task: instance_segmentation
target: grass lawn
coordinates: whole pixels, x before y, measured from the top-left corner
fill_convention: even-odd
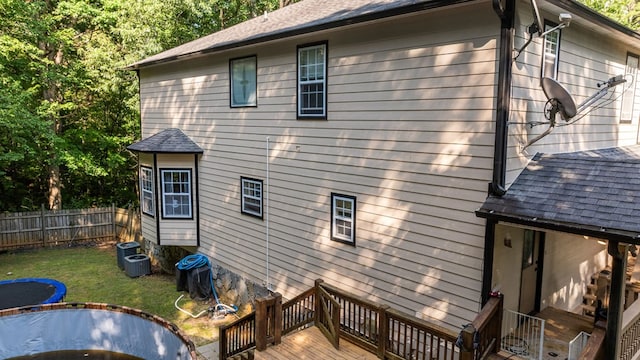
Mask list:
[[[115,243],[107,243],[100,246],[27,250],[0,252],[0,280],[34,277],[52,278],[64,283],[67,288],[66,302],[93,302],[129,306],[157,315],[175,324],[188,335],[196,345],[202,345],[218,339],[218,326],[226,320],[214,320],[207,313],[196,319],[174,308],[174,303],[182,293],[186,296],[179,302],[180,306],[193,314],[197,314],[209,307],[209,303],[195,302],[190,299],[188,293],[176,291],[175,276],[156,272],[151,275],[131,279],[117,265]],[[230,321],[236,318],[228,315],[226,321]]]

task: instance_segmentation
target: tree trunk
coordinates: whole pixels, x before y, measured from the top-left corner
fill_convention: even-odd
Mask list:
[[[48,172],[48,191],[47,195],[48,201],[49,210],[58,210],[62,208],[61,179],[60,169],[55,148],[51,150],[51,157]],[[41,47],[48,58],[53,61],[54,66],[59,66],[63,60],[63,53],[61,49],[53,49],[51,44],[42,43]],[[46,102],[53,103],[61,101],[59,87],[54,83],[50,83],[47,88],[43,91],[43,97]],[[59,116],[51,115],[50,119],[52,128],[56,135],[60,135],[62,131],[62,125]]]

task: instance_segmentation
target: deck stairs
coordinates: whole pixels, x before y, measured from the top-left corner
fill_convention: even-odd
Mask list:
[[[228,358],[228,360],[254,360],[255,356],[255,349],[251,349],[244,352],[240,353]]]
[[[611,269],[608,267],[599,272],[592,274],[586,292],[583,296],[582,314],[588,316],[595,317],[598,306],[598,301],[601,302],[602,307],[608,308],[609,291],[611,282]],[[640,290],[639,279],[637,279],[640,272],[640,262],[634,254],[629,254],[627,261],[626,275],[627,285],[627,293],[624,298],[630,302],[624,305],[626,309],[634,300],[638,298],[638,293]]]

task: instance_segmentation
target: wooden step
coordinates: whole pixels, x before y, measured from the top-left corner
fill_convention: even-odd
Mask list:
[[[583,315],[595,315],[595,306],[584,304],[586,305],[582,305],[583,313]]]
[[[588,284],[587,287],[588,290],[592,290],[593,291],[597,290],[597,288],[598,288],[596,284]]]
[[[583,295],[583,299],[590,301],[595,301],[597,300],[597,296],[596,295],[587,293]]]

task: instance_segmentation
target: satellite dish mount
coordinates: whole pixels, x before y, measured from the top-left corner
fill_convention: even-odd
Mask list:
[[[548,100],[545,105],[544,110],[544,117],[548,120],[549,128],[526,144],[522,149],[523,150],[544,137],[550,133],[556,125],[556,118],[559,113],[561,117],[566,123],[571,120],[576,121],[588,113],[586,110],[608,93],[609,89],[627,81],[623,75],[619,75],[597,84],[600,89],[577,106],[573,98],[566,88],[552,78],[542,77],[541,84],[544,93]],[[542,123],[530,123],[531,127]],[[575,119],[577,115],[581,116]]]
[[[531,42],[535,33],[539,37],[543,37],[548,34],[555,31],[569,26],[572,19],[571,14],[567,13],[559,13],[559,24],[556,26],[544,32],[544,23],[541,16],[537,5],[536,0],[530,0],[532,8],[532,13],[534,20],[532,24],[528,26],[527,31],[529,35],[528,39],[523,46],[519,49],[515,50],[516,53],[514,57],[514,62],[524,50]]]

